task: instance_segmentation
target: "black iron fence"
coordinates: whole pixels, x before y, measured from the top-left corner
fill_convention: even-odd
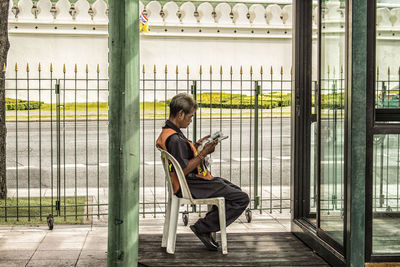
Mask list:
[[[211,171],[214,176],[221,176],[242,187],[251,197],[250,209],[262,212],[290,212],[291,89],[291,70],[264,68],[223,68],[203,70],[201,66],[196,71],[177,67],[171,72],[166,67],[159,71],[155,67],[148,73],[143,65],[140,93],[141,168],[140,173],[140,212],[142,216],[164,214],[167,192],[159,153],[154,145],[162,126],[169,115],[168,104],[173,95],[182,92],[191,93],[200,105],[193,122],[184,132],[193,141],[216,131],[221,131],[230,137],[220,143],[212,155]],[[76,67],[69,73],[64,67],[61,75],[53,75],[52,67],[44,75],[40,66],[33,76],[28,67],[24,70],[7,71],[6,87],[1,89],[6,91],[7,161],[7,199],[0,201],[0,218],[9,223],[17,221],[24,223],[43,220],[50,214],[61,222],[89,222],[94,219],[101,220],[108,214],[108,80],[102,77],[98,67],[93,73],[87,69],[79,73]],[[342,88],[333,92],[321,93],[324,110],[322,118],[328,122],[335,113],[336,128],[326,127],[330,137],[324,141],[328,145],[327,162],[340,152],[335,149],[341,145],[340,123],[344,105]],[[340,164],[328,171],[329,181],[327,202],[332,204],[328,208],[333,210],[340,209],[333,201],[341,203],[343,179],[335,179]],[[398,184],[390,179],[383,179],[377,188],[397,186],[397,192],[388,190],[381,205],[393,207],[392,197],[399,199]],[[205,211],[205,207],[183,207],[182,211],[199,212]],[[332,79],[326,86],[340,88],[340,77]],[[399,171],[399,162],[391,161],[391,169]],[[310,194],[311,203],[315,194]],[[391,143],[388,138],[383,144]],[[336,157],[336,163],[343,159]]]

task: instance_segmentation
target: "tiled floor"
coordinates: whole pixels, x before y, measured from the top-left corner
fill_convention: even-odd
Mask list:
[[[108,232],[107,225],[103,223],[99,223],[95,225],[56,225],[52,231],[48,230],[47,226],[26,227],[18,226],[8,226],[0,227],[0,266],[106,266],[107,236]],[[247,223],[245,216],[243,215],[234,223],[228,227],[228,233],[280,232],[288,232],[290,222],[288,214],[284,218],[277,220],[273,215],[267,213],[261,215],[254,211],[252,223]],[[161,235],[163,223],[163,216],[159,215],[155,218],[149,216],[140,219],[140,234],[156,234]],[[179,221],[178,230],[178,234],[187,233],[191,233],[189,227],[183,225],[182,221]],[[198,219],[198,214],[190,214],[189,219],[189,225]]]

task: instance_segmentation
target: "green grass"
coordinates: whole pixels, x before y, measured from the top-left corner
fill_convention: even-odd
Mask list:
[[[162,111],[167,110],[168,113],[169,111],[169,103],[167,104],[166,102],[162,101],[158,102],[157,103],[156,101],[155,106],[153,102],[145,102],[140,103],[140,110],[142,111],[144,105],[144,110],[147,111],[154,111],[152,110],[158,111]]]
[[[93,102],[89,102],[91,103],[87,103],[87,107],[86,108],[86,103],[76,103],[76,107],[75,108],[75,103],[65,103],[65,107],[61,107],[61,110],[70,111],[75,111],[75,109],[80,112],[88,110],[89,111],[97,111],[99,108],[99,111],[107,111],[108,109],[108,103],[106,102],[99,102],[101,103]],[[56,104],[43,104],[41,107],[41,111],[51,111],[51,109],[54,113],[56,110]]]
[[[51,210],[51,197],[41,197],[41,201],[39,197],[30,197],[30,203],[28,203],[28,198],[18,198],[18,204],[16,198],[7,198],[7,210],[5,206],[5,200],[0,200],[0,221],[0,225],[32,225],[47,224],[47,216],[52,213]],[[67,205],[65,215],[75,215],[75,213],[79,215],[86,213],[85,210],[86,197],[79,196],[75,201],[75,197],[66,197],[65,201],[65,205]],[[62,196],[61,201],[61,217],[54,217],[54,224],[82,224],[85,216],[68,216],[64,218],[64,199]],[[56,214],[55,206],[53,206],[53,214]],[[18,219],[16,218],[17,214],[17,203],[18,205]],[[4,217],[7,211],[7,221]],[[57,198],[53,198],[53,202],[54,204]],[[28,218],[29,211],[31,218]],[[40,210],[40,205],[42,205],[42,209]],[[43,218],[39,218],[41,214]],[[30,204],[30,210],[28,207]]]

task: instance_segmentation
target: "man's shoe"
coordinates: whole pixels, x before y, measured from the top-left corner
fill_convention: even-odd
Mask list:
[[[210,234],[211,233],[207,233],[203,234],[198,232],[194,225],[191,225],[190,228],[194,233],[207,248],[209,250],[216,251],[218,250],[218,246],[214,243],[212,238]]]
[[[215,240],[211,234],[210,232],[211,242],[218,248],[219,247],[219,243]]]

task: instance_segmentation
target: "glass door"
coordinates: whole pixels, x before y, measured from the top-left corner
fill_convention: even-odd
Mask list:
[[[332,266],[345,266],[344,250],[346,209],[345,200],[345,157],[346,145],[345,141],[346,95],[345,77],[347,60],[346,55],[346,32],[347,8],[344,0],[328,0],[304,1],[296,0],[294,4],[296,14],[295,21],[294,74],[293,89],[294,95],[293,100],[292,127],[293,131],[292,148],[292,158],[293,209],[292,232],[326,259]]]
[[[344,228],[344,158],[345,144],[344,139],[345,129],[344,125],[345,111],[345,84],[344,75],[346,59],[345,31],[346,5],[345,1],[329,0],[322,0],[320,3],[320,41],[319,78],[320,92],[318,102],[319,114],[318,112],[319,174],[318,185],[319,187],[318,234],[329,243],[343,252]]]

